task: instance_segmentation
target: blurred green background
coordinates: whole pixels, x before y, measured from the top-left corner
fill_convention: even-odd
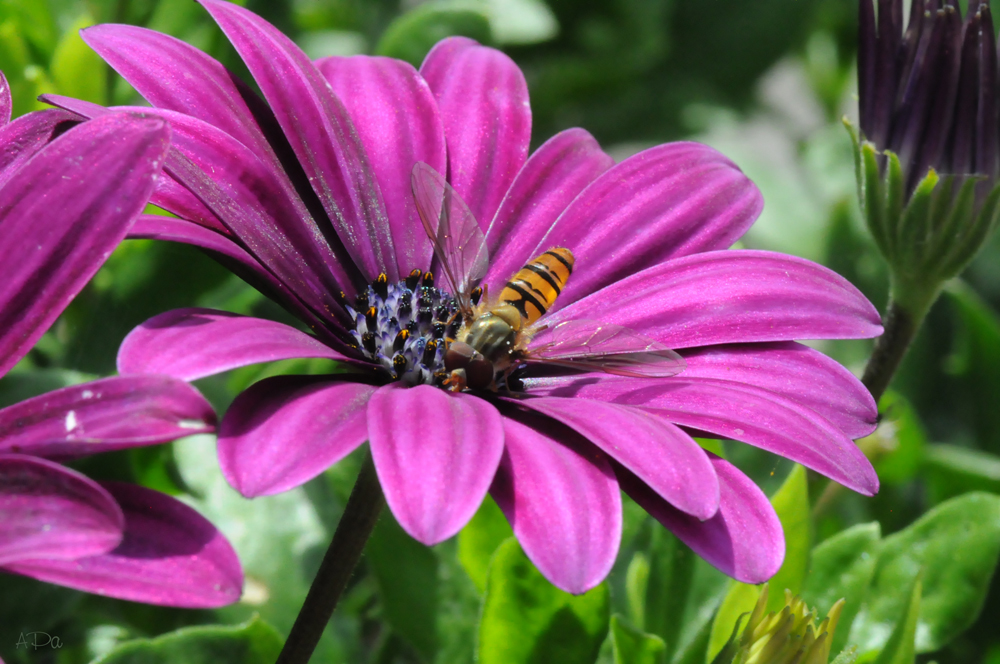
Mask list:
[[[857,0],[478,0],[420,3],[414,0],[260,0],[244,3],[290,35],[313,57],[379,52],[418,63],[433,43],[448,34],[466,34],[507,51],[525,71],[531,92],[534,146],[567,126],[584,126],[617,158],[667,140],[690,139],[708,142],[732,158],[763,190],[766,210],[741,245],[791,253],[824,263],[851,280],[880,308],[885,304],[888,278],[858,214],[851,148],[841,117],[856,117],[855,48]],[[0,654],[8,662],[88,662],[125,641],[204,623],[238,624],[258,614],[282,633],[290,627],[351,487],[360,459],[351,457],[301,489],[252,502],[241,499],[220,477],[210,437],[164,446],[94,457],[77,464],[93,477],[129,479],[185,497],[225,531],[240,553],[249,580],[243,602],[215,612],[171,610],[102,599],[12,576],[0,575]],[[881,474],[883,491],[867,499],[810,476],[811,542],[821,542],[853,525],[879,521],[883,536],[902,530],[935,505],[972,490],[1000,493],[1000,239],[995,239],[938,301],[883,406],[884,426],[862,444]],[[383,662],[468,662],[491,636],[479,627],[485,581],[505,555],[515,570],[519,553],[497,548],[508,532],[494,505],[487,504],[464,536],[430,549],[413,542],[386,515],[314,661]],[[150,316],[178,306],[209,306],[284,320],[283,312],[197,250],[183,246],[130,240],[124,244],[24,362],[0,382],[0,406],[59,386],[114,372],[114,352],[125,333]],[[536,600],[579,617],[578,649],[537,650],[514,661],[618,661],[682,661],[684,648],[696,644],[727,589],[727,580],[700,561],[685,559],[677,542],[629,502],[621,555],[603,596],[573,602],[541,592]],[[248,80],[241,62],[201,8],[192,0],[1,0],[0,5],[0,66],[11,83],[17,115],[41,107],[35,96],[50,91],[108,104],[137,103],[139,98],[76,35],[78,28],[101,22],[124,22],[168,32],[214,55]],[[994,574],[975,624],[917,661],[1000,664],[1000,582]],[[651,626],[645,601],[635,597],[636,575],[669,556],[685,560],[692,584],[657,626]],[[593,629],[584,617],[612,612],[629,618],[634,627],[661,635],[667,645],[650,659],[626,659],[606,638],[606,619]],[[275,373],[328,370],[319,362],[288,362],[238,371],[197,384],[220,409],[251,382]],[[783,483],[792,464],[741,445],[725,442],[725,453],[771,494]],[[870,342],[838,342],[817,345],[860,374]],[[61,637],[63,649],[28,651],[13,648],[21,631],[44,631]]]

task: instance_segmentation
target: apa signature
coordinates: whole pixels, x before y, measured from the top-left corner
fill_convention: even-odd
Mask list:
[[[35,650],[48,647],[54,649],[60,649],[62,645],[61,639],[57,636],[53,636],[41,631],[33,631],[35,632],[21,633],[16,643],[16,649],[23,647]]]

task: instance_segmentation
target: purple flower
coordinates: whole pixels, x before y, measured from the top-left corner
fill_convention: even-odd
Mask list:
[[[429,545],[456,534],[491,491],[532,561],[557,586],[578,594],[599,583],[611,568],[621,539],[621,488],[711,563],[741,581],[760,582],[774,574],[785,555],[780,523],[764,494],[731,464],[702,450],[691,436],[696,432],[740,440],[791,458],[867,495],[878,490],[874,470],[851,440],[873,431],[877,408],[863,386],[843,367],[792,339],[872,337],[881,331],[876,309],[843,278],[809,261],[762,251],[724,251],[747,230],[762,207],[759,191],[732,163],[710,148],[689,142],[656,146],[615,165],[585,130],[571,129],[551,138],[529,157],[530,110],[525,79],[509,57],[464,38],[445,39],[429,54],[419,72],[403,62],[377,57],[333,58],[312,63],[290,40],[250,11],[218,0],[201,0],[253,73],[267,103],[210,57],[166,35],[135,27],[108,25],[87,29],[83,37],[155,107],[144,112],[171,121],[175,145],[152,201],[181,218],[140,218],[134,234],[195,244],[212,252],[304,321],[312,335],[275,322],[204,309],[175,310],[153,318],[129,334],[118,355],[122,374],[162,373],[189,381],[247,364],[301,356],[342,360],[351,373],[266,378],[239,395],[220,424],[219,451],[225,477],[245,496],[269,495],[301,485],[368,440],[387,503],[404,530]],[[421,161],[447,177],[482,227],[491,259],[483,281],[495,295],[511,275],[539,253],[558,245],[573,251],[576,270],[541,323],[550,327],[532,338],[529,350],[552,342],[556,324],[587,319],[632,330],[680,352],[687,367],[678,377],[642,378],[550,370],[544,363],[509,376],[508,389],[454,392],[435,386],[446,344],[430,341],[446,333],[455,293],[448,292],[411,194],[411,172]],[[58,105],[95,116],[108,111],[71,100],[51,98]],[[429,269],[439,275],[433,286],[418,275]]]
[[[187,435],[215,430],[213,408],[188,383],[166,376],[147,375],[109,378],[50,392],[0,410],[0,569],[90,592],[147,603],[197,607],[221,606],[237,600],[242,586],[242,571],[230,544],[209,522],[181,502],[153,490],[122,483],[98,483],[57,462],[100,452],[165,442]],[[10,96],[0,73],[0,346],[0,377],[19,361],[98,269],[126,233],[151,191],[169,144],[169,130],[164,121],[114,114],[81,124],[81,118],[59,110],[32,113],[10,122]]]

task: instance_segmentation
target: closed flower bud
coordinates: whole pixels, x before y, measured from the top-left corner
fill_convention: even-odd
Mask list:
[[[924,292],[936,291],[938,284],[959,273],[974,256],[997,223],[1000,189],[996,188],[998,171],[997,46],[989,5],[985,0],[971,0],[964,20],[956,0],[914,0],[904,29],[902,0],[861,0],[859,23],[859,87],[860,135],[853,129],[860,198],[869,228],[891,267],[896,286]]]
[[[836,602],[822,621],[816,625],[817,614],[815,610],[809,610],[803,600],[785,590],[785,606],[779,611],[767,613],[768,589],[765,584],[754,608],[744,626],[740,626],[747,615],[741,616],[728,643],[714,659],[712,664],[828,664],[833,636],[844,604],[843,598]],[[853,661],[851,654],[845,653],[836,661],[843,662]]]

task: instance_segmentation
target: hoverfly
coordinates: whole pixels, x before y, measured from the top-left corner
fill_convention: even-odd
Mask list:
[[[489,259],[485,235],[470,210],[443,177],[427,164],[420,162],[412,170],[412,188],[418,213],[433,247],[438,264],[456,300],[460,326],[455,337],[446,340],[444,384],[455,392],[468,388],[496,390],[516,368],[528,363],[541,363],[585,371],[598,371],[631,377],[665,377],[679,374],[685,367],[684,358],[664,345],[621,326],[603,324],[594,320],[568,320],[552,326],[550,342],[529,350],[528,345],[534,336],[549,327],[535,324],[553,304],[572,273],[575,260],[570,250],[558,247],[548,250],[530,261],[509,279],[496,301],[478,284],[487,272]]]

